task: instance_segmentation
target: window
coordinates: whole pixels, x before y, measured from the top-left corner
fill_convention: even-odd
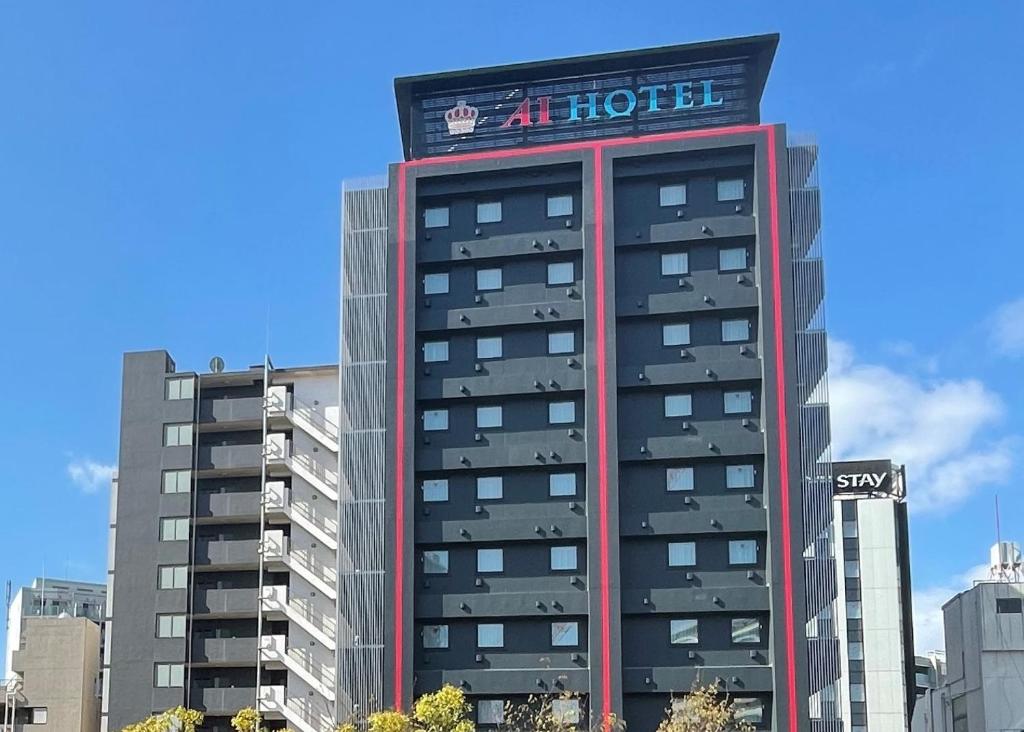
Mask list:
[[[1000,614],[1008,614],[1013,613],[1018,614],[1022,613],[1022,598],[996,598],[996,612]]]
[[[952,700],[952,732],[969,732],[968,714],[967,695],[962,695]]]
[[[694,488],[694,471],[693,467],[671,467],[666,469],[666,488],[669,492],[684,491],[692,491]]]
[[[194,378],[190,376],[188,377],[180,377],[167,379],[165,383],[165,400],[177,400],[192,399],[194,395]]]
[[[443,273],[433,273],[424,275],[424,294],[428,295],[445,294],[449,292],[449,274],[445,272]]]
[[[731,465],[726,467],[726,487],[730,489],[737,489],[752,488],[755,486],[754,465]]]
[[[750,320],[745,319],[730,319],[722,321],[721,332],[723,342],[736,342],[749,340],[750,336]]]
[[[424,362],[428,363],[445,362],[449,361],[449,345],[448,341],[428,341],[423,344]]]
[[[849,619],[858,619],[862,618],[862,605],[860,601],[849,601],[846,603],[847,617]]]
[[[496,223],[502,221],[502,203],[499,201],[495,202],[488,202],[478,203],[476,209],[476,220],[478,224],[489,223]]]
[[[193,427],[191,423],[183,423],[179,424],[168,424],[164,425],[164,446],[187,446],[192,444]]]
[[[842,523],[842,534],[844,538],[858,538],[858,528],[856,520],[844,520]]]
[[[752,564],[756,564],[757,560],[757,544],[756,540],[733,540],[729,542],[729,562],[731,565]]]
[[[549,195],[547,198],[547,217],[570,216],[573,212],[573,199],[571,195],[566,194],[564,195]]]
[[[504,647],[503,624],[482,623],[477,626],[477,646],[480,648],[499,648]]]
[[[496,725],[503,724],[505,720],[504,709],[505,702],[501,699],[477,700],[477,724]]]
[[[189,536],[189,518],[186,517],[182,518],[162,518],[160,522],[160,541],[177,541],[188,540]]]
[[[719,267],[720,271],[728,271],[743,270],[747,268],[747,250],[743,247],[738,248],[724,248],[719,250]]]
[[[751,392],[747,390],[737,391],[725,392],[723,396],[724,402],[724,410],[725,414],[746,414],[752,411],[753,396]]]
[[[860,571],[859,562],[854,560],[855,561],[844,561],[844,576],[848,578],[860,578]]]
[[[155,664],[155,686],[159,688],[179,687],[183,687],[184,683],[184,664]]]
[[[162,491],[165,494],[189,493],[191,484],[191,470],[169,470],[163,472]]]
[[[490,359],[501,358],[503,354],[503,340],[501,336],[493,337],[481,337],[476,339],[476,353],[478,359]]]
[[[187,587],[188,567],[184,565],[177,565],[173,566],[162,566],[158,568],[158,589],[184,589]]]
[[[850,702],[864,702],[866,701],[864,684],[860,683],[851,683],[850,688]]]
[[[436,410],[424,410],[423,415],[424,431],[443,431],[448,429],[449,425],[448,409],[438,409]]]
[[[29,724],[47,724],[48,720],[48,707],[35,707],[31,709]]]
[[[554,647],[575,647],[579,645],[579,629],[578,622],[572,621],[564,622],[560,621],[551,623],[551,645]]]
[[[661,255],[661,274],[666,276],[687,274],[688,270],[688,254],[684,252],[678,252],[676,253],[666,253]]]
[[[422,636],[424,649],[447,649],[449,646],[449,625],[424,625]]]
[[[574,332],[568,331],[566,332],[556,332],[548,334],[548,354],[575,353],[575,343]]]
[[[547,285],[560,285],[571,284],[575,283],[574,264],[571,262],[558,262],[547,264]]]
[[[696,566],[696,550],[694,542],[670,542],[668,545],[668,562],[670,567]]]
[[[548,404],[549,418],[549,424],[570,424],[575,422],[575,401],[566,401],[564,402],[553,402]]]
[[[850,642],[848,645],[849,660],[864,660],[863,642]]]
[[[690,344],[690,327],[689,323],[673,323],[662,325],[662,342],[664,346],[673,346],[686,345]]]
[[[445,550],[428,550],[423,552],[423,565],[425,574],[447,574],[449,570],[449,553]]]
[[[479,428],[494,428],[501,427],[503,422],[503,408],[500,406],[487,406],[483,407],[477,407],[476,412],[476,426]]]
[[[421,484],[424,502],[446,502],[449,498],[449,483],[447,479],[427,479]]]
[[[476,480],[476,497],[480,500],[488,500],[501,499],[503,496],[503,478],[500,476],[490,476],[486,477],[478,477]]]
[[[549,476],[549,496],[576,496],[576,473],[554,473]]]
[[[759,643],[761,639],[760,631],[761,627],[759,619],[755,618],[733,618],[731,621],[731,636],[732,642],[738,644]]]
[[[424,216],[425,228],[443,228],[449,225],[449,207],[431,207],[424,210]]]
[[[744,196],[744,181],[741,179],[723,179],[717,181],[717,201],[730,201],[743,200]]]
[[[554,546],[550,548],[550,569],[553,571],[573,571],[577,569],[577,548],[574,546]]]
[[[736,697],[733,700],[734,721],[739,722],[744,722],[752,725],[756,725],[763,722],[764,710],[763,702],[757,698]]]
[[[499,573],[503,571],[503,549],[477,549],[477,573]]]
[[[560,698],[552,700],[551,705],[551,712],[552,716],[555,720],[563,725],[577,725],[580,721],[580,708],[578,699],[564,699]]]
[[[699,641],[698,624],[698,619],[672,619],[670,622],[670,642],[674,645],[684,645],[697,644]]]
[[[684,205],[687,201],[687,190],[685,184],[673,184],[671,185],[661,185],[659,191],[659,204],[663,207]]]
[[[674,395],[664,395],[664,413],[666,417],[683,417],[692,415],[692,397],[688,394],[678,394]]]
[[[161,614],[157,616],[157,638],[185,638],[186,617],[184,614]]]
[[[493,291],[502,289],[502,270],[499,268],[490,268],[488,269],[481,269],[476,271],[476,289],[479,291]]]

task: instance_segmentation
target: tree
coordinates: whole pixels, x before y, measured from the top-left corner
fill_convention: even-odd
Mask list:
[[[414,704],[413,719],[416,729],[420,732],[474,732],[474,724],[468,717],[472,707],[466,701],[464,691],[460,688],[447,684],[439,690],[422,696]]]
[[[413,732],[412,722],[408,715],[398,710],[386,710],[371,714],[368,719],[369,732]]]
[[[564,692],[560,694],[543,694],[531,695],[526,702],[517,704],[507,703],[504,712],[504,720],[501,727],[509,732],[576,732],[579,728],[580,722],[587,716],[584,701],[577,693]],[[603,718],[595,720],[591,726],[592,732],[622,732],[625,728],[626,724],[612,713]]]
[[[172,722],[178,722],[180,732],[195,732],[197,727],[202,724],[205,716],[202,712],[178,706],[159,714],[129,725],[123,728],[121,732],[172,732]]]
[[[261,722],[261,716],[255,709],[251,707],[240,709],[235,716],[231,719],[230,723],[233,729],[237,732],[256,732]]]
[[[702,685],[695,681],[689,693],[674,699],[666,712],[666,717],[658,727],[658,732],[754,732],[754,726],[747,721],[736,719],[736,703],[720,693],[717,683]]]

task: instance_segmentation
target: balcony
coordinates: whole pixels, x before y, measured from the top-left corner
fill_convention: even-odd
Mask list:
[[[256,689],[251,687],[199,688],[193,687],[190,697],[190,705],[211,716],[231,716],[237,713],[242,708],[254,706],[256,699]]]
[[[255,519],[260,515],[260,493],[255,491],[247,492],[216,493],[200,492],[197,496],[196,516],[200,519],[212,518],[228,522],[234,520],[239,521]]]
[[[213,471],[224,474],[234,473],[239,474],[254,473],[260,470],[262,462],[262,447],[258,444],[245,444],[241,445],[201,445],[197,452],[197,466],[200,471]]]
[[[196,637],[193,643],[192,663],[219,666],[255,666],[257,661],[257,643],[255,637],[229,638],[208,638]]]
[[[240,398],[205,399],[200,402],[199,419],[201,425],[229,425],[237,428],[242,422],[258,426],[262,421],[262,397],[246,397]]]
[[[259,540],[255,539],[236,539],[212,540],[200,538],[196,540],[195,564],[199,566],[209,566],[221,569],[244,568],[254,567],[258,564]]]
[[[202,614],[232,616],[255,616],[257,609],[257,588],[216,589],[199,586],[196,590],[193,608],[194,614]]]

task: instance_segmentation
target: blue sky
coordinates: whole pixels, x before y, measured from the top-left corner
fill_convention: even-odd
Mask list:
[[[106,564],[107,472],[116,461],[121,352],[166,346],[183,369],[201,369],[217,353],[234,369],[261,361],[269,325],[271,353],[279,365],[336,360],[340,181],[379,173],[400,156],[391,81],[397,75],[777,31],[782,39],[763,105],[763,118],[818,135],[822,156],[830,330],[833,337],[837,452],[906,460],[913,513],[912,550],[924,645],[935,645],[934,607],[976,574],[994,537],[993,495],[1001,495],[1004,535],[1024,540],[1018,457],[1024,429],[1008,417],[1024,407],[1018,376],[1024,363],[1024,288],[1019,275],[1020,230],[1010,230],[1024,162],[1019,34],[1024,12],[1019,4],[861,2],[811,11],[806,3],[581,1],[453,4],[232,1],[121,2],[65,4],[0,0],[0,262],[4,338],[0,343],[0,373],[7,418],[0,422],[0,443],[6,448],[0,579],[22,584],[43,572],[101,581]]]

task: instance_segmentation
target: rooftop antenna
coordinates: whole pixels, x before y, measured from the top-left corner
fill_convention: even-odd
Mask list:
[[[1000,516],[998,494],[995,495],[995,522],[997,543],[990,549],[990,580],[1001,582],[1020,582],[1024,567],[1019,543],[1009,541],[1004,542],[1001,538]]]

